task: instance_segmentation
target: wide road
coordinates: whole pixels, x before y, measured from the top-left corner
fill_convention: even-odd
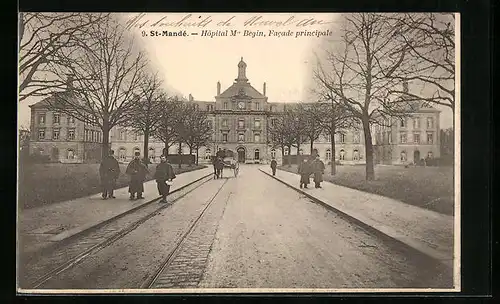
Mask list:
[[[124,237],[45,283],[40,288],[91,289],[159,288],[388,288],[450,288],[452,283],[450,274],[439,265],[425,258],[417,256],[389,242],[379,239],[330,211],[310,201],[305,197],[259,171],[257,166],[241,165],[239,177],[235,178],[226,170],[227,179],[211,180],[144,223]],[[172,250],[185,235],[191,224],[208,205],[207,211],[172,255]],[[169,258],[169,262],[151,286],[146,283],[154,276],[162,262]]]

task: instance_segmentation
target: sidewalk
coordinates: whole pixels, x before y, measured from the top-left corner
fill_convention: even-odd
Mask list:
[[[141,200],[129,201],[128,187],[121,188],[114,191],[115,199],[102,200],[101,194],[94,195],[73,200],[20,211],[18,215],[18,221],[19,237],[23,239],[22,252],[31,252],[43,247],[48,243],[62,240],[132,209],[147,203],[155,199],[159,198],[156,182],[153,180],[144,183],[144,194],[145,199]],[[209,167],[203,169],[181,173],[177,176],[170,190],[173,191],[207,175],[213,174],[213,169]]]
[[[281,170],[277,170],[275,178],[290,186],[344,214],[369,226],[374,229],[415,249],[451,267],[453,262],[454,250],[454,217],[414,206],[389,198],[341,186],[328,182],[323,182],[320,189],[314,189],[314,183],[310,184],[308,189],[299,189],[299,175]],[[261,166],[260,171],[271,175],[271,169],[267,166]]]

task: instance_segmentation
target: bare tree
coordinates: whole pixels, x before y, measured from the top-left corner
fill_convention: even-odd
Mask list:
[[[200,111],[197,107],[190,113],[190,117],[186,117],[187,128],[186,136],[184,141],[190,149],[190,153],[191,155],[194,149],[196,152],[196,165],[198,164],[199,148],[208,144],[212,138],[213,130],[207,115],[209,114],[204,111]]]
[[[102,154],[105,155],[109,149],[109,131],[115,126],[124,124],[129,118],[129,114],[134,104],[133,99],[138,97],[142,76],[148,66],[143,53],[135,49],[134,40],[129,37],[126,29],[109,15],[105,20],[92,24],[88,34],[84,40],[79,40],[79,51],[66,53],[64,59],[64,70],[56,65],[53,71],[61,77],[70,73],[72,79],[69,84],[68,91],[62,94],[57,94],[55,98],[50,101],[50,107],[73,116],[79,120],[97,125],[102,131]]]
[[[454,112],[455,108],[455,17],[453,13],[428,13],[424,14],[406,14],[396,17],[400,28],[398,34],[395,38],[399,39],[404,43],[401,48],[397,49],[398,52],[407,52],[411,59],[406,69],[406,74],[396,74],[391,76],[401,80],[414,83],[422,87],[422,93],[412,92],[405,90],[393,90],[393,93],[403,94],[408,98],[419,101],[424,101],[423,105],[440,105],[448,107]]]
[[[278,148],[281,150],[282,158],[283,160],[285,155],[284,156],[285,147],[291,146],[290,137],[285,125],[285,121],[284,116],[280,115],[278,116],[274,116],[271,118],[271,122],[267,129],[268,135],[268,144],[270,147],[275,149]]]
[[[124,124],[126,126],[131,127],[134,131],[142,133],[144,137],[144,144],[143,151],[144,161],[149,163],[148,153],[149,151],[149,138],[157,132],[161,119],[160,119],[162,110],[168,98],[161,88],[162,82],[157,73],[154,74],[145,74],[142,80],[137,98],[132,99],[132,102],[130,110],[128,114],[128,118]]]
[[[331,100],[325,99],[327,100],[321,100],[318,104],[318,110],[314,118],[321,126],[323,131],[330,139],[330,149],[331,153],[330,174],[335,176],[336,172],[336,165],[335,160],[336,150],[335,135],[341,133],[341,130],[349,128],[350,129],[355,129],[356,125],[355,121],[350,113],[332,99]],[[326,94],[326,98],[333,97]]]
[[[404,115],[407,111],[405,99],[394,99],[391,93],[392,88],[401,82],[395,76],[400,70],[406,59],[407,51],[394,39],[399,29],[387,14],[367,13],[359,14],[347,14],[344,19],[341,42],[337,44],[340,48],[333,51],[327,51],[327,59],[329,70],[321,63],[315,72],[315,79],[320,87],[334,96],[333,100],[353,117],[361,122],[364,135],[366,162],[366,180],[374,180],[373,146],[372,142],[371,125],[380,122],[381,117],[396,115]]]
[[[174,128],[175,140],[178,145],[179,164],[178,165],[180,169],[182,162],[182,145],[185,144],[190,148],[190,156],[192,153],[192,146],[187,143],[189,139],[192,131],[192,126],[196,111],[196,105],[191,103],[180,102],[176,108],[177,111],[175,119]]]
[[[282,155],[284,158],[284,151],[286,147],[288,150],[288,161],[287,159],[288,166],[291,166],[291,147],[297,147],[297,159],[299,153],[300,147],[307,139],[305,132],[304,126],[306,122],[304,116],[295,108],[288,108],[280,115],[275,118],[274,124],[270,127],[269,132],[271,139],[271,146],[276,147],[280,147],[282,150]]]
[[[162,141],[164,144],[164,156],[168,158],[168,154],[169,148],[173,146],[176,141],[176,126],[178,119],[179,113],[179,109],[183,105],[177,96],[174,96],[167,99],[159,113],[159,118],[157,130],[155,133],[155,137]]]
[[[89,29],[93,26],[95,22],[99,22],[108,15],[106,14],[76,13],[52,13],[30,12],[20,12],[18,16],[18,44],[19,60],[18,65],[19,71],[19,102],[31,96],[45,96],[50,95],[55,91],[59,91],[64,90],[65,86],[64,80],[54,74],[51,65],[55,65],[62,64],[60,58],[62,51],[75,50],[79,44],[79,40],[88,35]]]
[[[319,137],[323,131],[323,126],[320,121],[324,118],[321,105],[317,103],[313,103],[311,104],[298,104],[297,109],[297,114],[304,123],[303,127],[304,129],[304,136],[309,140],[310,144],[310,149],[312,155],[313,153],[314,143]]]

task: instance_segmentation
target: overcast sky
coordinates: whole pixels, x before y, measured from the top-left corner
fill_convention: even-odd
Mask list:
[[[310,31],[331,29],[335,27],[336,14],[203,14],[194,15],[182,14],[146,14],[137,19],[136,25],[147,22],[143,28],[134,27],[130,29],[149,56],[153,66],[158,70],[165,81],[168,89],[177,91],[185,96],[192,94],[196,100],[211,101],[216,94],[217,81],[221,82],[222,91],[232,84],[237,75],[238,70],[237,65],[242,56],[247,65],[247,77],[252,85],[261,92],[264,81],[270,102],[284,102],[299,101],[307,99],[314,60],[313,51],[321,41],[321,38],[314,37],[245,37],[241,35],[234,37],[200,37],[201,31],[206,30],[260,30],[267,35],[271,29],[281,31],[290,29],[295,32],[305,30]],[[198,32],[199,36],[177,37],[142,37],[142,30],[148,32],[153,29],[160,32],[164,30],[177,31],[186,29],[187,33]],[[263,16],[259,21],[284,21],[293,16],[288,27],[244,25],[251,17]],[[19,125],[29,126],[30,112],[28,105],[35,103],[38,99],[27,99],[19,105]],[[204,27],[178,27],[172,24],[162,27],[150,25],[164,17],[162,23],[183,21],[185,25],[206,20],[212,20]],[[446,128],[452,126],[451,111],[442,108],[441,127]],[[294,22],[312,18],[317,22],[322,20],[324,24],[298,27]],[[122,15],[123,20],[133,21],[137,14]],[[231,26],[219,25],[228,19],[234,16],[229,22]]]

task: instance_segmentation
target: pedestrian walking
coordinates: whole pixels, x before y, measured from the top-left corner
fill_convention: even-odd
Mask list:
[[[302,163],[299,164],[298,168],[298,172],[300,175],[300,188],[304,187],[305,188],[306,188],[310,181],[311,169],[311,167],[309,163],[308,162],[307,158],[304,158]]]
[[[173,168],[164,155],[163,154],[160,158],[161,163],[157,165],[154,177],[157,183],[159,193],[162,197],[160,203],[167,203],[167,197],[169,193],[170,189],[170,184],[169,184],[172,180],[176,178]]]
[[[321,185],[320,185],[323,180],[323,178],[322,178],[324,173],[325,167],[324,163],[320,160],[319,155],[316,155],[316,156],[313,162],[312,163],[312,169],[314,176],[315,189],[316,188],[322,188]]]
[[[273,157],[270,164],[270,166],[272,170],[272,174],[274,177],[276,173],[277,163],[277,162]]]
[[[144,188],[143,183],[145,179],[147,174],[149,173],[147,168],[140,159],[140,152],[135,152],[134,158],[128,165],[126,170],[126,174],[130,175],[129,191],[131,200],[135,200],[137,194],[137,199],[143,199],[142,193],[144,192]]]
[[[117,179],[120,173],[119,162],[113,157],[114,151],[110,150],[108,156],[104,157],[100,165],[99,170],[102,188],[102,199],[107,200],[105,199],[112,198],[116,198],[113,194]]]
[[[217,169],[217,157],[212,157],[212,163],[214,171],[214,179],[217,179],[218,178]]]

